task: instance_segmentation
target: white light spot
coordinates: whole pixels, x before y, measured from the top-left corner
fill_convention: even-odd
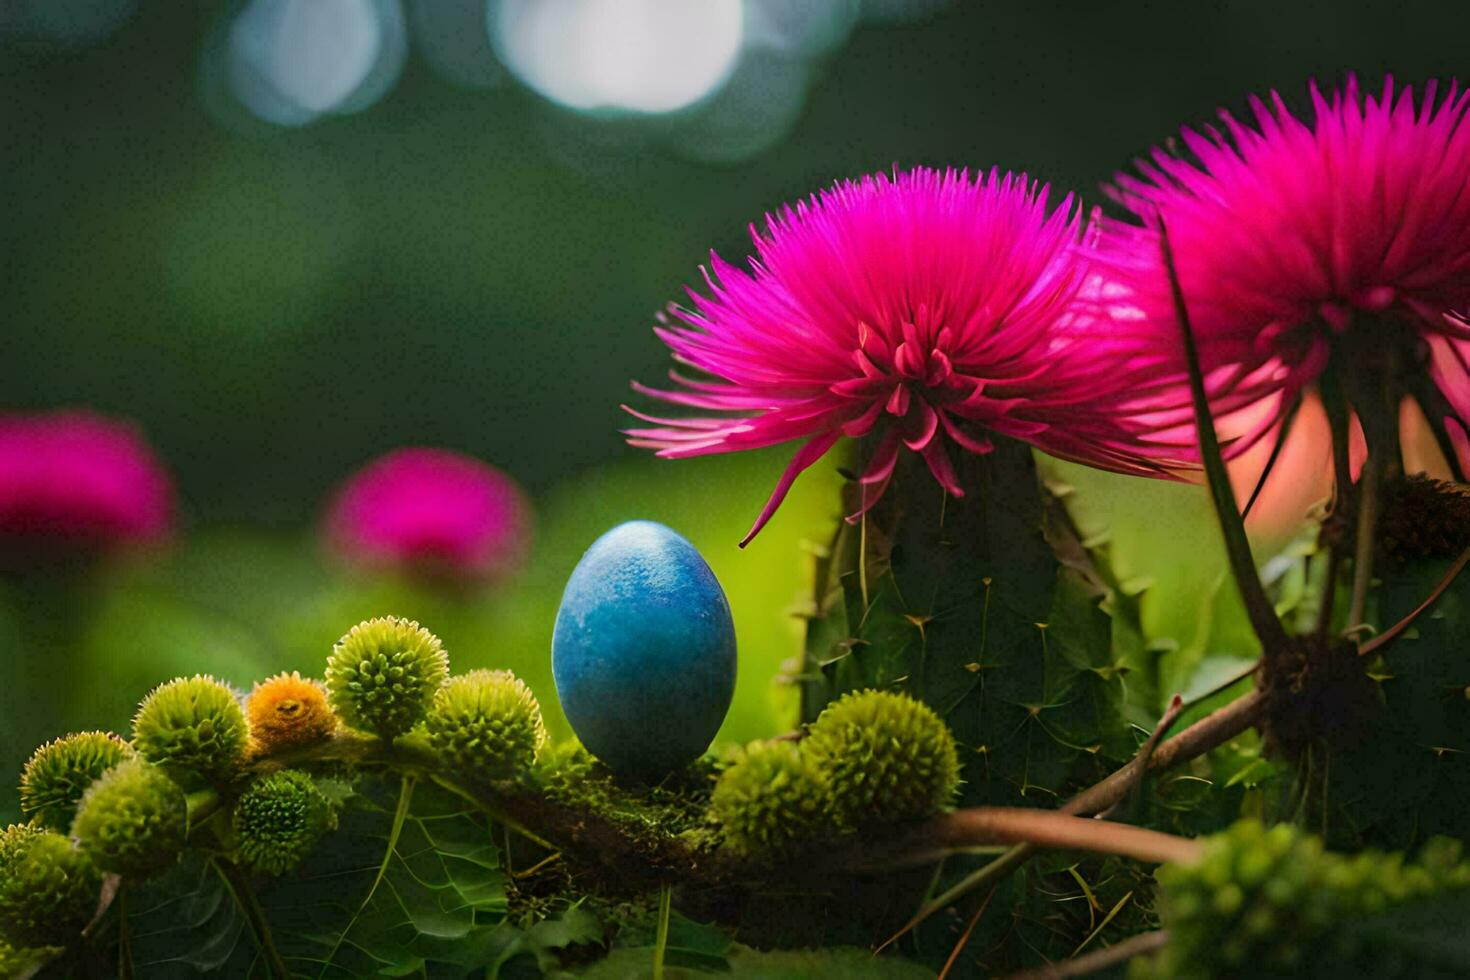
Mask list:
[[[585,110],[609,109],[651,114],[672,112],[689,106],[714,93],[732,73],[742,44],[744,10],[738,0],[492,0],[489,26],[498,51],[515,74],[539,93],[568,107]]]
[[[251,0],[230,26],[227,41],[228,79],[236,98],[259,117],[280,125],[302,125],[325,113],[355,112],[375,102],[393,86],[402,66],[407,47],[399,0]]]

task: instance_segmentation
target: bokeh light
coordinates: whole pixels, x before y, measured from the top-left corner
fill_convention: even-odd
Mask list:
[[[398,0],[251,0],[230,23],[222,49],[214,54],[225,59],[225,76],[230,93],[256,117],[281,126],[303,126],[324,115],[357,112],[377,102],[392,88],[402,70],[408,47],[404,19]]]
[[[738,68],[727,83],[696,116],[679,127],[672,137],[672,146],[682,156],[710,163],[731,164],[752,158],[774,147],[787,137],[801,115],[811,74],[808,61],[773,50],[748,50],[742,57]]]
[[[743,38],[744,10],[740,0],[555,0],[491,0],[489,26],[499,56],[525,84],[549,99],[570,108],[586,111],[605,110],[650,114],[672,112],[691,106],[716,91],[734,71]]]
[[[862,6],[859,0],[826,0],[816,3],[805,0],[746,0],[746,43],[748,48],[759,49],[767,48],[802,57],[818,57],[832,53],[845,42],[858,21]]]

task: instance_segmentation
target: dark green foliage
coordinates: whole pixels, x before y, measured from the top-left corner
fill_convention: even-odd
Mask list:
[[[1170,934],[1168,945],[1157,956],[1135,962],[1133,977],[1201,978],[1240,976],[1293,976],[1320,967],[1339,976],[1418,976],[1413,963],[1398,951],[1391,957],[1373,938],[1375,932],[1359,927],[1359,921],[1412,900],[1470,890],[1470,865],[1461,861],[1461,845],[1443,838],[1432,843],[1414,864],[1405,864],[1402,855],[1367,851],[1352,855],[1326,852],[1320,839],[1283,824],[1267,830],[1255,821],[1243,821],[1209,841],[1203,858],[1197,864],[1165,866],[1159,870],[1161,922]]]
[[[1312,748],[1300,764],[1300,779],[1334,846],[1346,849],[1367,846],[1406,848],[1436,833],[1470,839],[1470,655],[1470,574],[1462,573],[1429,611],[1417,617],[1411,629],[1383,649],[1383,656],[1366,665],[1382,702],[1367,735],[1348,745],[1326,743]],[[1442,581],[1449,559],[1408,562],[1387,570],[1378,593],[1378,622],[1389,626],[1411,612]]]

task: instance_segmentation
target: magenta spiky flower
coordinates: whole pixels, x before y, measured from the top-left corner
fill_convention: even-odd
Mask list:
[[[846,181],[767,218],[765,231],[751,228],[756,254],[744,270],[711,255],[706,294],[692,291],[693,308],[672,307],[673,320],[656,329],[678,360],[708,376],[696,379],[672,372],[677,390],[635,389],[659,400],[713,413],[672,419],[633,413],[653,426],[629,430],[630,442],[673,458],[756,448],[804,440],[745,540],[754,536],[777,508],[797,476],[843,438],[874,437],[862,477],[864,511],[882,495],[902,448],[921,455],[937,482],[953,495],[963,494],[950,457],[951,449],[986,454],[996,433],[1025,440],[1053,454],[1112,469],[1149,473],[1122,421],[1100,407],[1127,382],[1120,355],[1129,341],[1121,327],[1111,334],[1087,330],[1080,302],[1088,272],[1080,211],[1070,196],[1051,209],[1046,188],[1021,175],[916,169]]]
[[[1325,94],[1312,85],[1310,123],[1292,114],[1278,93],[1251,101],[1254,125],[1221,110],[1221,126],[1182,130],[1183,155],[1161,148],[1136,164],[1137,175],[1119,175],[1115,195],[1139,217],[1141,225],[1107,224],[1104,248],[1143,319],[1158,328],[1161,376],[1181,369],[1168,363],[1179,344],[1169,283],[1160,259],[1159,227],[1166,229],[1204,369],[1227,412],[1275,392],[1281,405],[1323,372],[1340,337],[1357,332],[1356,350],[1383,349],[1407,337],[1462,424],[1470,414],[1470,326],[1446,314],[1470,309],[1470,93],[1452,83],[1442,97],[1432,82],[1417,101],[1412,90],[1386,81],[1379,95],[1364,95],[1351,77],[1342,89]]]
[[[34,549],[90,547],[157,541],[170,533],[173,509],[173,489],[170,477],[140,433],[132,424],[78,409],[45,413],[0,415],[0,534],[8,549],[29,553]]]
[[[531,507],[517,484],[505,473],[477,459],[448,450],[432,448],[402,448],[377,458],[347,480],[338,490],[325,519],[325,532],[332,549],[354,564],[380,569],[388,568],[446,576],[463,582],[500,578],[517,570],[528,555],[531,531]]]

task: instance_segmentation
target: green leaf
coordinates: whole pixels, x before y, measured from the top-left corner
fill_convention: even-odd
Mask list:
[[[399,800],[398,781],[364,776],[340,816],[339,825],[303,863],[298,872],[260,890],[259,898],[282,956],[295,975],[325,977],[411,974],[431,966],[459,969],[459,974],[494,963],[516,939],[514,930],[502,927],[507,904],[499,853],[492,840],[488,818],[456,796],[431,784],[418,786],[377,888],[373,888],[388,845]]]
[[[231,895],[227,885],[207,859],[195,853],[167,873],[140,886],[130,887],[120,900],[126,911],[127,951],[135,977],[189,977],[215,972],[235,976],[249,976],[260,959],[245,917]]]

